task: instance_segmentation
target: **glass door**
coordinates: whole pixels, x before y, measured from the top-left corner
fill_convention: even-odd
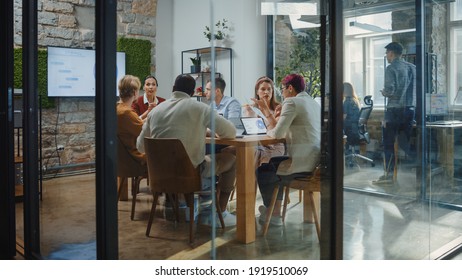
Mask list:
[[[457,222],[460,206],[457,183],[457,162],[455,150],[457,146],[457,125],[442,122],[456,118],[457,107],[454,103],[458,88],[455,77],[458,68],[450,68],[457,55],[457,28],[448,22],[450,16],[457,23],[457,3],[446,2],[427,4],[423,1],[388,1],[388,5],[365,2],[344,5],[344,86],[343,95],[344,105],[345,161],[344,184],[344,259],[431,259],[441,257],[447,245],[456,243],[461,230]],[[451,234],[443,234],[449,227]]]
[[[2,55],[0,66],[0,75],[2,78],[0,82],[0,130],[8,132],[0,139],[0,147],[2,158],[0,165],[0,172],[2,175],[0,179],[0,228],[2,229],[0,233],[0,259],[11,259],[15,257],[16,253],[16,233],[15,229],[14,174],[13,161],[14,163],[14,144],[13,129],[14,125],[13,114],[13,58],[12,54],[13,46],[12,42],[13,38],[12,26],[13,22],[13,6],[12,1],[5,1],[1,3],[0,16],[1,22],[0,29],[0,39],[3,43],[0,47]]]

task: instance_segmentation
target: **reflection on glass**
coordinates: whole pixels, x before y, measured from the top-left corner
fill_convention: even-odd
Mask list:
[[[416,15],[413,7],[396,3],[387,7],[378,5],[374,8],[356,7],[356,12],[348,11],[345,18],[344,71],[344,81],[352,83],[357,90],[358,96],[372,95],[374,106],[368,124],[370,142],[357,145],[352,152],[374,159],[375,167],[364,161],[350,162],[351,149],[346,152],[344,180],[344,259],[424,259],[437,257],[435,253],[443,245],[453,241],[462,230],[457,221],[461,216],[460,183],[460,163],[457,154],[460,147],[460,130],[458,125],[437,123],[450,118],[448,110],[439,111],[433,110],[436,105],[424,107],[425,89],[429,101],[446,100],[452,103],[459,87],[457,81],[458,70],[454,63],[458,58],[457,46],[445,37],[447,33],[457,41],[457,24],[450,27],[446,11],[450,10],[450,15],[460,2],[427,6],[425,43],[423,52],[427,58],[422,65],[418,65],[417,50],[417,37]],[[417,66],[417,75],[425,73],[422,84],[431,86],[424,87],[417,84],[417,111],[424,111],[424,120],[416,114],[416,123],[399,129],[396,138],[384,142],[384,134],[387,128],[385,121],[390,104],[390,96],[383,96],[381,90],[391,85],[385,73],[391,62],[387,60],[389,53],[385,48],[392,40],[404,45],[403,59]],[[396,171],[391,174],[386,172],[387,161],[383,154],[386,149],[391,152]],[[443,237],[440,233],[448,228],[454,233]],[[414,249],[418,244],[426,244],[426,249]],[[454,110],[454,119],[461,119],[458,110]],[[377,180],[385,175],[392,176],[386,180]],[[406,129],[410,129],[409,139],[405,135]],[[450,73],[444,69],[451,69]]]

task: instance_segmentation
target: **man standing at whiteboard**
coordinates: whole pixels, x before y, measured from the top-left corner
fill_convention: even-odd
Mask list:
[[[373,181],[374,184],[394,184],[394,174],[396,158],[394,152],[394,146],[397,138],[401,134],[399,145],[407,152],[409,148],[409,143],[411,131],[415,121],[416,83],[416,66],[407,62],[402,59],[403,46],[397,42],[392,42],[385,46],[388,65],[385,72],[384,84],[384,88],[381,92],[386,99],[384,117],[382,124],[382,138],[384,153],[384,168],[385,174],[380,177],[377,181]]]

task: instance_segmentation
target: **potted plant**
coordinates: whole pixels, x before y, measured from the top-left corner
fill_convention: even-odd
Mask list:
[[[199,56],[195,56],[197,57],[191,57],[190,59],[193,65],[191,65],[191,73],[196,73],[201,71],[201,57]]]
[[[219,21],[215,24],[215,28],[214,32],[213,37],[215,40],[224,40],[227,35],[226,30],[229,30],[229,27],[227,25],[228,21],[225,19],[221,19],[223,20],[217,20]],[[206,37],[210,43],[212,36],[211,30],[209,26],[205,26],[205,31],[203,32]]]

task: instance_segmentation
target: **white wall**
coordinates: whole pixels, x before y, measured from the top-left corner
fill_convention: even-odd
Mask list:
[[[266,17],[259,15],[259,0],[251,0],[158,0],[157,13],[156,59],[157,63],[156,72],[160,84],[158,94],[163,97],[169,97],[174,79],[181,71],[181,51],[186,50],[211,46],[203,34],[206,25],[210,26],[211,22],[210,15],[210,3],[213,2],[214,14],[214,22],[225,17],[229,22],[231,30],[229,34],[230,38],[226,46],[233,49],[233,95],[245,104],[246,98],[253,97],[254,91],[254,84],[258,77],[265,75],[266,63]],[[225,80],[229,84],[228,66],[220,59],[217,65],[217,71],[223,73]],[[185,64],[190,65],[190,61],[185,57]],[[230,95],[229,88],[224,93]]]
[[[173,1],[169,0],[158,0],[157,4],[156,27],[156,41],[155,54],[156,68],[155,75],[159,84],[157,95],[166,98],[170,96],[174,79],[172,77],[174,69],[172,62],[172,59],[174,55],[172,46],[173,42],[172,26],[173,24]]]

